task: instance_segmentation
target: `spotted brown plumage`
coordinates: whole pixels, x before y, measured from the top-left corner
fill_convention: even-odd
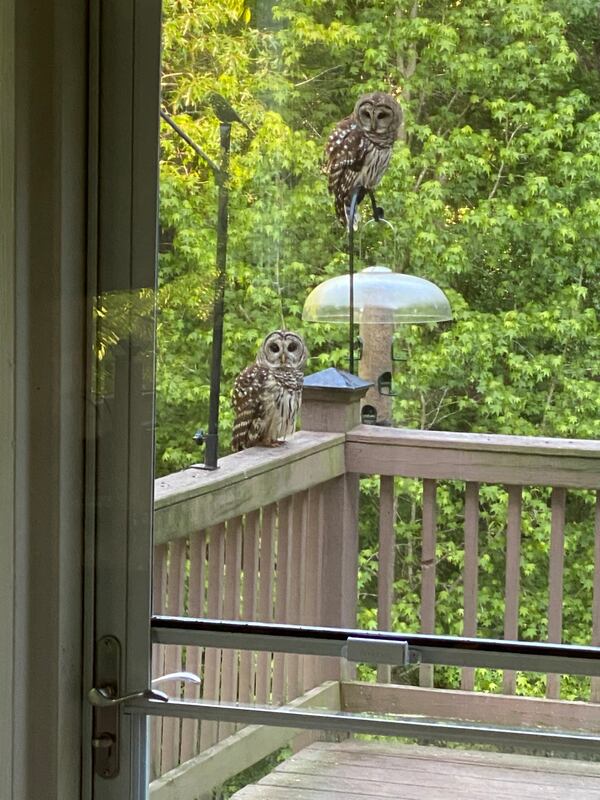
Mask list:
[[[303,340],[298,334],[284,331],[274,331],[267,336],[260,349],[255,363],[245,368],[236,378],[232,398],[235,416],[232,440],[232,450],[237,451],[257,445],[274,446],[280,444],[293,433],[300,406],[303,381],[303,371],[308,355]]]
[[[347,225],[351,196],[355,189],[361,189],[360,201],[365,192],[373,190],[379,183],[389,164],[393,145],[397,138],[402,119],[402,113],[397,101],[390,95],[380,91],[360,96],[351,115],[340,121],[329,138],[326,150],[327,161],[323,169],[328,176],[328,187],[334,197],[336,214],[342,224]]]

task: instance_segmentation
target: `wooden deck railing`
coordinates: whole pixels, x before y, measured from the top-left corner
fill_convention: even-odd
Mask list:
[[[300,432],[284,448],[251,450],[224,458],[217,473],[189,470],[157,480],[155,510],[155,612],[169,614],[354,627],[356,622],[358,545],[358,488],[360,475],[380,476],[378,578],[378,629],[403,627],[393,618],[396,538],[395,476],[422,479],[420,631],[436,631],[436,588],[437,494],[439,480],[464,481],[464,619],[462,635],[476,636],[480,548],[480,485],[490,483],[508,487],[504,627],[505,638],[518,638],[520,579],[522,487],[536,484],[552,488],[549,560],[548,637],[560,642],[562,625],[565,512],[569,490],[600,488],[600,443],[474,434],[456,434],[358,426],[346,434]],[[292,700],[323,681],[342,678],[338,661],[299,656],[243,653],[207,649],[154,646],[154,675],[185,668],[202,675],[202,687],[186,686],[184,697],[280,703]],[[155,723],[153,763],[155,775],[161,774],[234,733],[232,724],[168,720]],[[600,502],[596,501],[593,624],[589,641],[600,645]],[[433,687],[433,667],[422,665],[418,682],[424,687]],[[515,674],[506,670],[502,687],[505,694],[515,693]],[[549,676],[547,697],[559,697],[559,677]],[[473,690],[473,670],[463,669],[461,689]],[[377,673],[380,682],[390,681],[390,670],[382,665]],[[600,688],[595,680],[592,699],[600,700]]]
[[[155,504],[154,613],[203,617],[321,624],[321,604],[327,601],[322,579],[323,555],[328,548],[322,540],[327,518],[344,483],[344,435],[301,432],[285,448],[252,450],[222,458],[220,470],[210,473],[194,468],[157,480]],[[183,669],[202,675],[202,686],[186,685],[183,697],[280,704],[295,699],[333,674],[321,661],[310,657],[225,650],[154,646],[153,677]],[[153,771],[157,776],[234,733],[233,724],[169,719],[155,721]],[[332,589],[340,598],[342,587],[332,584]],[[357,601],[345,592],[350,603]]]
[[[568,489],[596,489],[594,587],[590,644],[600,644],[600,453],[600,443],[593,441],[407,430],[359,426],[347,434],[346,468],[348,472],[381,475],[379,550],[379,563],[383,567],[378,586],[378,628],[383,630],[396,628],[392,617],[395,528],[393,476],[420,478],[423,482],[421,560],[421,633],[434,633],[436,628],[436,482],[447,479],[464,481],[464,560],[463,581],[464,599],[462,636],[475,636],[477,632],[480,484],[503,484],[508,494],[506,536],[503,634],[505,639],[519,639],[519,616],[522,509],[522,493],[525,486],[551,487],[551,525],[549,530],[548,641],[562,642],[563,590],[565,515]],[[547,681],[547,698],[560,697],[560,677],[550,674]],[[515,694],[516,678],[514,671],[504,670],[503,694]],[[419,685],[433,687],[433,666],[425,665],[420,668]],[[461,689],[473,689],[473,669],[465,668],[462,672]],[[600,682],[592,680],[592,700],[600,701]],[[384,667],[379,670],[379,679],[389,678],[389,670]]]

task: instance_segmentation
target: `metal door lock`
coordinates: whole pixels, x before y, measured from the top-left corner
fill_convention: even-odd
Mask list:
[[[104,733],[97,737],[92,739],[92,747],[95,749],[106,749],[111,747],[115,744],[115,740],[113,736],[108,733]]]
[[[93,767],[96,774],[104,778],[113,778],[119,773],[119,754],[120,702],[126,698],[119,698],[121,651],[119,640],[112,636],[104,636],[96,644],[94,670],[95,687],[88,694],[88,699],[94,708],[93,717],[93,726],[91,743],[93,754]]]
[[[94,675],[95,685],[88,693],[88,700],[94,709],[92,741],[94,772],[104,778],[113,778],[119,773],[119,742],[121,705],[130,700],[141,698],[162,702],[168,702],[169,698],[167,694],[155,688],[146,689],[121,695],[119,693],[121,650],[119,641],[114,636],[105,636],[98,641],[96,650]],[[152,681],[152,688],[164,682],[177,681],[200,683],[200,679],[196,674],[189,672],[176,672],[158,677]]]

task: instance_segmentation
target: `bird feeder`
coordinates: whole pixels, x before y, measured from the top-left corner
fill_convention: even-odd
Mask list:
[[[371,266],[351,276],[347,274],[328,279],[313,289],[304,303],[303,319],[310,322],[351,324],[354,319],[359,325],[362,354],[359,363],[359,377],[374,383],[364,399],[361,414],[362,421],[382,425],[391,424],[393,387],[392,383],[393,361],[398,359],[393,354],[393,337],[395,325],[435,323],[452,320],[452,312],[448,299],[440,288],[426,279],[393,271],[385,266]],[[353,314],[349,313],[351,293],[353,298]],[[349,292],[351,278],[353,283],[353,293]]]

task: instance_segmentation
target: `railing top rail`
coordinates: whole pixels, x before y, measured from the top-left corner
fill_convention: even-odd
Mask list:
[[[256,447],[226,456],[219,460],[219,469],[212,471],[195,468],[190,468],[155,479],[155,508],[158,508],[211,492],[258,475],[273,471],[293,462],[300,460],[311,454],[326,450],[343,443],[345,438],[344,434],[330,433],[317,433],[300,431],[280,447],[269,448],[263,447]]]
[[[256,509],[317,485],[346,472],[523,485],[559,486],[569,488],[600,488],[600,441],[419,430],[360,425],[345,434],[301,431],[281,448],[254,448],[221,458],[218,471],[211,472],[198,469],[188,469],[157,479],[155,483],[155,543],[163,543]]]
[[[487,451],[526,454],[537,454],[547,456],[576,456],[600,460],[600,440],[551,438],[530,436],[504,435],[483,433],[469,433],[382,427],[370,425],[359,425],[346,434],[348,442],[394,445],[409,445],[413,447]]]
[[[227,520],[312,487],[344,473],[344,434],[300,431],[282,447],[272,448],[258,447],[223,457],[219,462],[219,470],[213,471],[191,468],[155,480],[155,543],[160,544]]]
[[[348,472],[421,478],[459,480],[487,483],[600,489],[600,441],[432,431],[386,428],[360,425],[347,434],[346,449],[346,468]]]

